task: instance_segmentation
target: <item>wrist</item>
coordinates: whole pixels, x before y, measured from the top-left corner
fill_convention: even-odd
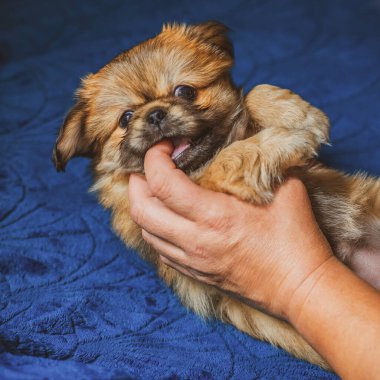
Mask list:
[[[288,303],[284,313],[285,317],[293,326],[297,326],[302,318],[302,314],[305,306],[318,292],[318,290],[322,285],[326,278],[329,278],[339,271],[339,270],[343,265],[336,257],[332,255],[328,257],[305,278],[294,291]]]

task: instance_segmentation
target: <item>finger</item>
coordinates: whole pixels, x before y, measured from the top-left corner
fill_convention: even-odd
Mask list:
[[[179,265],[165,256],[164,255],[160,255],[160,261],[167,265],[179,272],[189,277],[195,278],[194,277],[191,272],[187,269]]]
[[[172,243],[154,235],[151,233],[143,229],[142,234],[143,239],[160,253],[169,259],[176,262],[177,264],[187,266],[188,262],[188,258],[185,251],[181,248],[173,244]]]
[[[155,249],[160,255],[160,259],[163,263],[184,274],[190,277],[194,277],[193,273],[189,269],[186,264],[188,258],[185,252],[180,248],[152,234],[145,230],[142,230],[142,235],[143,239]]]
[[[148,184],[142,176],[136,175],[131,175],[129,185],[129,190],[130,210],[132,218],[139,226],[155,235],[173,243],[174,244],[184,248],[192,245],[197,234],[197,226],[192,222],[175,213],[164,205],[160,200],[151,195]]]
[[[145,157],[144,167],[148,184],[152,193],[165,203],[168,207],[177,213],[191,220],[197,220],[202,213],[208,210],[217,193],[199,187],[188,178],[185,173],[178,169],[176,167],[170,156],[172,150],[172,146],[168,141],[163,141],[151,148],[147,153]]]
[[[187,276],[202,282],[206,284],[213,285],[215,285],[215,281],[212,276],[205,274],[193,269],[190,267],[184,266],[180,263],[176,262],[176,261],[171,259],[165,254],[160,254],[160,260],[165,264],[171,267],[177,271]]]
[[[145,241],[152,246],[155,250],[159,252],[161,261],[167,265],[189,277],[196,279],[205,283],[212,284],[216,280],[212,281],[213,276],[211,276],[206,272],[195,269],[191,263],[191,257],[187,255],[184,250],[156,236],[155,236],[144,230],[143,229],[142,234]]]

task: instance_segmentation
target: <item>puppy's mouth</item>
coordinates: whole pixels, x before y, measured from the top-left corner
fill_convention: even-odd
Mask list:
[[[132,150],[126,139],[125,142],[126,145],[122,146],[124,167],[131,172],[143,172],[144,157],[147,151],[154,145],[161,141],[170,141],[173,146],[173,150],[171,154],[171,158],[178,168],[189,174],[197,170],[213,158],[217,151],[225,145],[226,135],[216,133],[212,127],[203,130],[201,134],[191,135],[178,134],[173,131],[168,132],[167,134],[163,133],[155,138],[141,150]]]
[[[171,157],[174,161],[182,155],[186,150],[191,148],[191,139],[186,137],[175,137],[171,139],[170,140],[174,147],[174,149],[171,155]]]
[[[162,140],[168,140],[172,143],[174,148],[171,157],[178,168],[188,173],[196,170],[213,157],[216,152],[220,147],[222,142],[214,137],[211,131],[209,131],[197,137],[180,136],[170,137],[166,137]]]

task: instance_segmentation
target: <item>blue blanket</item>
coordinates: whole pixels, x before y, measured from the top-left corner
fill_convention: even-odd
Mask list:
[[[166,21],[197,22],[214,18],[230,26],[236,54],[235,81],[247,90],[258,83],[269,83],[292,89],[326,112],[332,120],[332,147],[322,149],[321,160],[331,166],[351,172],[361,170],[380,176],[380,1],[351,0],[207,1],[105,1],[28,1],[15,0],[0,2],[0,379],[7,379],[281,379],[336,379],[335,375],[312,365],[293,358],[283,351],[249,337],[230,326],[216,321],[206,322],[184,308],[156,275],[154,269],[122,244],[111,230],[108,214],[87,191],[92,181],[86,159],[72,160],[65,174],[56,174],[50,160],[53,144],[64,115],[72,103],[72,96],[81,76],[98,69],[118,53],[155,34]]]

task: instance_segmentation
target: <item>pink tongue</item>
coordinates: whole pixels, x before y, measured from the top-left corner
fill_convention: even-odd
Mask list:
[[[190,140],[186,138],[182,137],[177,137],[172,140],[175,149],[174,150],[172,153],[171,158],[174,159],[177,157],[184,151],[188,148],[190,147]]]

